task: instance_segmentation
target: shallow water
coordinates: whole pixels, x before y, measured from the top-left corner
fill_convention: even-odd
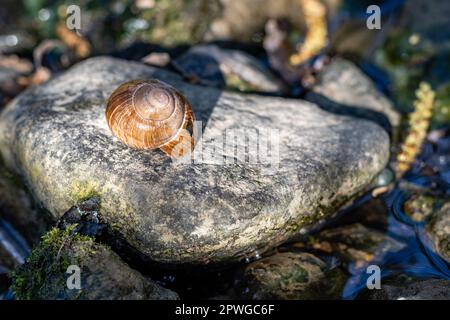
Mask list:
[[[450,194],[450,182],[449,178],[450,162],[450,137],[446,136],[440,139],[434,144],[429,142],[424,145],[423,151],[418,158],[418,162],[408,171],[402,180],[396,183],[394,189],[382,196],[389,210],[386,212],[388,224],[386,234],[404,244],[405,248],[398,252],[387,252],[375,257],[371,263],[380,266],[382,277],[386,277],[395,274],[405,274],[419,278],[435,278],[450,279],[450,264],[438,254],[434,250],[425,232],[426,222],[422,221],[414,221],[404,210],[405,203],[413,194],[412,188],[420,188],[421,192],[425,192],[442,197],[447,201]],[[365,268],[359,269],[352,264],[348,271],[352,275],[345,286],[342,296],[345,299],[355,298],[360,291],[365,288],[368,275]],[[435,173],[425,175],[423,170],[427,167],[432,167]],[[408,188],[403,187],[406,181]]]
[[[425,232],[425,221],[414,221],[405,211],[405,203],[416,194],[428,194],[449,201],[450,193],[450,131],[448,126],[444,135],[437,138],[430,137],[413,167],[386,193],[380,196],[386,205],[386,212],[383,213],[387,221],[387,225],[382,231],[405,246],[401,251],[387,251],[381,246],[370,263],[380,267],[382,276],[386,278],[398,274],[404,274],[419,278],[435,278],[450,279],[449,263],[436,253]],[[145,270],[145,273],[163,285],[176,291],[183,298],[203,298],[228,297],[233,290],[237,276],[247,264],[266,256],[256,251],[240,263],[229,267],[214,270],[206,269],[187,271]],[[11,294],[5,291],[9,281],[6,275],[12,270],[3,263],[6,259],[17,265],[22,264],[31,250],[23,237],[6,221],[0,219],[0,290],[0,298],[12,298]],[[365,289],[368,276],[365,265],[361,267],[354,263],[350,263],[347,268],[348,280],[342,292],[342,299],[355,299]],[[394,95],[389,90],[389,82],[388,75],[363,58],[358,65],[376,82],[379,89],[390,96]],[[349,1],[357,9],[344,11],[336,16],[329,26],[331,32],[345,21],[351,19],[364,20],[367,16],[359,7],[356,1]],[[398,8],[404,4],[405,0],[392,0],[383,2],[382,9],[383,15],[388,17],[387,23],[391,23],[396,16]],[[371,200],[370,192],[356,200],[353,210]],[[331,255],[327,261],[332,265],[339,264]]]

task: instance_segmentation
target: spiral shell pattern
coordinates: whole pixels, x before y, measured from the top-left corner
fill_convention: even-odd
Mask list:
[[[176,89],[169,85],[158,80],[153,79],[151,80],[135,80],[127,82],[119,86],[112,94],[107,103],[106,113],[106,117],[109,127],[117,138],[130,147],[138,149],[152,149],[174,144],[182,131],[186,129],[189,121],[193,121],[191,107],[187,101]]]

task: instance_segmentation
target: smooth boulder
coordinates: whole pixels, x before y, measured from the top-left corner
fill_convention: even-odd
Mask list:
[[[362,192],[385,166],[389,158],[389,135],[377,123],[348,115],[338,115],[322,110],[318,105],[301,100],[234,93],[189,84],[173,73],[138,63],[104,57],[98,57],[84,61],[46,83],[29,89],[10,103],[0,117],[0,152],[7,166],[21,175],[38,201],[49,211],[55,220],[72,206],[87,198],[94,196],[100,199],[102,217],[135,249],[152,260],[169,263],[205,263],[237,260],[256,250],[263,252],[284,242],[304,228],[308,228],[330,215],[340,206]],[[195,115],[203,123],[202,147],[195,148],[203,156],[192,163],[174,162],[159,150],[134,150],[121,143],[109,130],[104,116],[106,101],[114,89],[123,82],[141,78],[156,78],[169,83],[182,92],[192,104]],[[239,133],[235,139],[224,139],[225,130]],[[267,140],[271,141],[269,153],[260,155],[261,147],[267,146]],[[275,134],[265,136],[268,128]],[[244,153],[235,151],[235,145]]]

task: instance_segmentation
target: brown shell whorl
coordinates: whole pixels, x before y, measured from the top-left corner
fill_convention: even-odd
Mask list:
[[[157,80],[135,80],[127,82],[121,85],[113,92],[108,101],[105,115],[110,128],[117,138],[130,147],[138,149],[150,149],[159,148],[170,155],[173,148],[180,143],[186,143],[186,129],[189,123],[194,121],[192,111],[188,102],[176,89],[165,83]],[[181,148],[178,145],[177,150],[184,150],[185,147]],[[193,145],[193,140],[189,142]],[[179,155],[185,154],[183,151]]]

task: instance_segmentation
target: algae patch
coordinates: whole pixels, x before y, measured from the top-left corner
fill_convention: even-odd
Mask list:
[[[76,223],[65,230],[61,230],[57,228],[52,229],[42,237],[42,241],[31,252],[25,264],[13,273],[13,284],[11,288],[15,295],[16,299],[23,300],[35,299],[41,297],[45,297],[47,291],[53,290],[51,283],[55,284],[63,290],[66,288],[64,276],[68,267],[74,262],[72,257],[66,254],[65,248],[73,243],[79,243],[86,244],[82,247],[88,248],[92,246],[93,240],[92,238],[75,233]],[[87,250],[78,256],[77,263],[87,254],[92,254],[93,252]],[[47,281],[51,278],[58,281]]]

